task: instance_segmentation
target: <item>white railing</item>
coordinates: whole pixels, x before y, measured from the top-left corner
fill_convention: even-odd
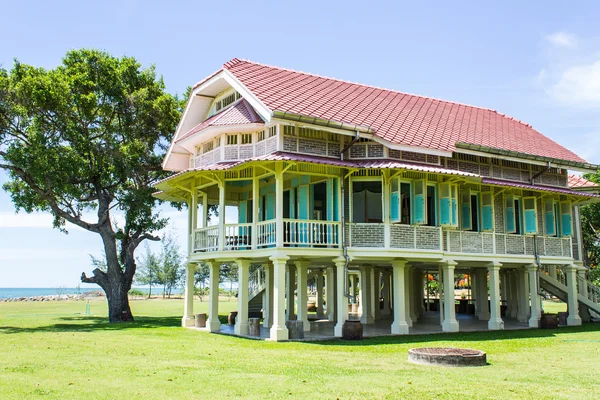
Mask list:
[[[597,304],[600,304],[600,287],[594,284],[582,277],[578,277],[578,293],[585,296],[591,301]]]
[[[243,224],[225,224],[224,228],[225,230],[225,243],[224,250],[245,250],[251,248],[251,241],[252,223],[245,223]]]
[[[196,252],[217,251],[219,248],[218,242],[219,234],[219,226],[211,226],[209,227],[197,229],[194,233],[194,242],[193,251]]]
[[[258,248],[269,247],[273,247],[276,243],[276,220],[265,221],[256,223],[257,235],[258,241],[257,246]]]
[[[261,292],[265,288],[266,282],[266,272],[263,265],[257,268],[250,274],[249,279],[249,299],[253,298],[257,294]]]
[[[296,246],[339,247],[340,223],[333,221],[308,220],[284,219],[283,223],[284,231],[284,245]]]

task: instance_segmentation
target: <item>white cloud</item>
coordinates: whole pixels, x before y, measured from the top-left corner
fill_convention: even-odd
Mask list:
[[[554,99],[563,104],[583,108],[593,108],[600,107],[600,59],[590,64],[569,67],[560,74],[558,80],[549,88],[548,92]]]
[[[550,43],[555,46],[562,47],[576,47],[578,42],[576,36],[565,32],[557,32],[550,35],[546,36],[546,40]]]
[[[35,213],[29,214],[21,213],[17,214],[8,212],[0,212],[0,228],[52,228],[53,219],[52,215],[45,213]]]
[[[7,261],[17,261],[21,260],[32,261],[70,260],[81,258],[81,257],[88,258],[88,253],[76,250],[58,249],[45,249],[38,251],[34,251],[30,248],[14,248],[12,249],[3,249],[0,253],[0,260]]]

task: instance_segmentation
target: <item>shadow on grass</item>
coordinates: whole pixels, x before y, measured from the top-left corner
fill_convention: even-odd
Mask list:
[[[490,341],[499,340],[514,340],[536,338],[550,338],[555,337],[559,334],[586,332],[600,332],[600,324],[596,323],[586,323],[581,326],[563,327],[556,329],[525,329],[494,331],[489,331],[454,333],[440,333],[409,335],[393,335],[387,336],[371,337],[355,341],[349,341],[340,339],[323,341],[310,341],[304,342],[309,345],[328,346],[367,346],[434,342],[453,342],[457,343],[464,342]]]
[[[70,317],[61,317],[55,319],[66,322],[34,327],[0,326],[0,334],[32,333],[39,332],[81,332],[104,331],[113,331],[139,329],[147,329],[167,327],[177,327],[181,326],[181,317],[170,316],[158,317],[135,317],[135,322],[109,323],[106,317],[94,316],[72,316]]]

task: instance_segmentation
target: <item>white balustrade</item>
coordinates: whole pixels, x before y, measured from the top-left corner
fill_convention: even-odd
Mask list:
[[[225,245],[224,250],[245,250],[251,248],[251,239],[252,223],[244,223],[242,224],[225,224]]]
[[[193,251],[198,252],[217,251],[219,246],[218,247],[219,230],[218,226],[211,226],[205,228],[197,229],[194,233],[194,242]]]
[[[256,228],[258,231],[258,241],[257,246],[258,248],[271,247],[275,245],[276,241],[276,220],[270,220],[256,223]]]
[[[339,237],[340,223],[333,221],[309,220],[284,219],[283,225],[284,227],[284,245],[297,246],[308,246],[339,247]]]

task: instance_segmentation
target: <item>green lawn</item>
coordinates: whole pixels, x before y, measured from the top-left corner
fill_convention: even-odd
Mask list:
[[[138,300],[131,306],[137,319],[136,323],[111,325],[105,322],[106,307],[103,302],[92,302],[92,316],[84,316],[85,302],[27,303],[0,303],[0,398],[122,399],[263,398],[361,399],[366,398],[459,398],[496,399],[517,398],[554,399],[559,398],[598,399],[600,391],[600,325],[544,330],[507,331],[491,333],[449,334],[401,337],[388,337],[357,342],[332,341],[316,343],[272,343],[211,334],[179,328],[183,300]],[[481,349],[488,353],[489,366],[477,368],[443,368],[414,365],[407,362],[407,349],[420,346],[451,346]],[[236,307],[232,302],[221,305],[223,314]],[[209,304],[196,302],[196,310],[206,311]]]

